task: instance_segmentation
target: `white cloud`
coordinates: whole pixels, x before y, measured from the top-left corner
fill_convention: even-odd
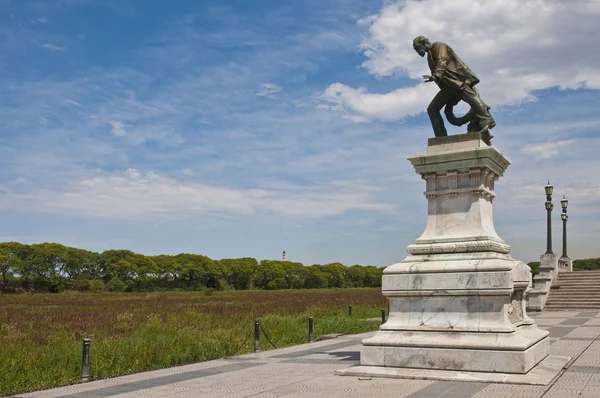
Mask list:
[[[127,133],[124,128],[124,123],[123,123],[119,121],[112,121],[110,122],[111,126],[111,131],[114,135],[119,136],[125,136],[128,134]],[[93,116],[94,120],[97,117]]]
[[[375,118],[383,120],[394,120],[399,118],[398,110],[403,110],[401,116],[409,116],[421,113],[427,106],[428,102],[437,90],[437,87],[426,84],[421,84],[414,87],[401,88],[387,94],[373,94],[366,92],[366,88],[361,88],[355,89],[340,83],[334,83],[326,89],[321,98],[331,105],[331,109],[340,110],[346,112],[348,117],[355,122],[360,122],[368,120],[368,118]]]
[[[111,131],[115,136],[122,137],[126,137],[127,142],[133,145],[140,145],[150,141],[160,143],[166,146],[177,146],[181,144],[185,141],[181,135],[164,126],[158,126],[146,125],[142,127],[130,129],[128,125],[127,131],[125,128],[126,127],[124,123],[120,121],[110,121]],[[97,116],[92,118],[97,121]]]
[[[193,170],[189,168],[185,168],[178,171],[185,176],[194,176],[195,174],[194,170]]]
[[[560,141],[549,141],[544,143],[536,144],[529,144],[525,146],[522,150],[525,154],[532,155],[535,159],[539,160],[546,159],[550,159],[555,157],[559,155],[559,150],[560,148],[571,144],[575,142],[574,140],[564,140]]]
[[[62,52],[67,50],[67,47],[63,46],[58,46],[50,43],[46,43],[42,45],[41,46],[41,47],[51,51],[58,51]]]
[[[276,84],[272,83],[262,83],[260,86],[259,90],[256,92],[256,96],[274,98],[274,94],[279,92],[283,89],[282,88]]]
[[[41,24],[45,24],[49,21],[45,18],[36,18],[38,19],[30,20],[30,24],[33,25]]]
[[[0,202],[0,209],[19,209],[44,212],[79,215],[103,218],[132,219],[177,219],[186,217],[192,214],[239,214],[272,213],[287,216],[315,218],[339,215],[352,210],[362,210],[389,213],[394,211],[397,206],[377,201],[373,194],[379,189],[364,183],[358,182],[334,182],[329,186],[307,187],[286,187],[282,189],[240,189],[196,183],[181,185],[174,179],[151,172],[143,173],[136,169],[128,169],[125,173],[93,177],[80,180],[63,190],[41,190],[25,194],[5,191]]]
[[[585,1],[560,2],[549,0],[508,0],[504,1],[474,0],[409,0],[385,6],[380,12],[360,21],[366,31],[360,46],[367,60],[361,65],[378,78],[398,75],[420,80],[422,74],[429,74],[426,60],[418,56],[412,48],[412,39],[419,35],[425,35],[433,41],[446,41],[481,79],[479,87],[483,99],[490,105],[512,105],[535,100],[534,91],[554,87],[565,89],[600,89],[600,53],[591,49],[600,48],[600,27],[597,23],[600,13],[597,3]],[[334,83],[325,92],[323,99],[338,108],[364,119],[394,120],[425,110],[425,104],[432,99],[420,85],[396,90],[388,94],[370,94],[364,89],[354,89],[340,83]]]

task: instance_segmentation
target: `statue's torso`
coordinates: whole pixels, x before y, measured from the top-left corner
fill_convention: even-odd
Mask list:
[[[436,71],[440,65],[441,60],[446,59],[447,65],[441,77],[441,86],[449,84],[458,88],[465,84],[472,87],[479,82],[478,78],[470,69],[456,54],[446,43],[440,42],[435,42],[432,45],[428,53],[427,59],[430,70],[435,75]]]

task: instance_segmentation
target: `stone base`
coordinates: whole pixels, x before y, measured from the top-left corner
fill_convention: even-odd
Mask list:
[[[334,374],[344,376],[367,377],[393,378],[404,379],[417,379],[451,381],[496,383],[534,385],[548,385],[572,357],[556,356],[548,356],[527,373],[523,374],[495,373],[464,371],[438,370],[406,368],[396,368],[373,366],[357,366],[346,369],[336,371]]]
[[[533,288],[528,293],[527,306],[527,310],[532,311],[543,311],[552,284],[556,277],[558,270],[558,255],[552,253],[544,254],[540,256],[540,273],[533,278]]]
[[[533,325],[520,327],[513,333],[448,332],[444,331],[432,332],[402,331],[379,331],[372,337],[362,341],[361,356],[361,365],[403,368],[411,368],[508,373],[526,373],[548,355],[550,345],[547,331],[542,330]]]
[[[573,270],[573,260],[568,257],[560,257],[558,260],[558,271],[559,273],[564,272],[572,272]]]

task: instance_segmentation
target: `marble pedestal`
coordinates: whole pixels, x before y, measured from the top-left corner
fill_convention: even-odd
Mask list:
[[[531,287],[531,274],[529,266],[509,256],[510,248],[495,232],[492,213],[492,202],[495,196],[494,185],[510,163],[508,159],[493,146],[488,146],[477,133],[430,139],[426,154],[407,158],[426,182],[425,195],[428,201],[427,223],[423,234],[407,248],[409,256],[401,262],[387,267],[383,274],[382,293],[390,300],[390,313],[387,321],[374,336],[362,341],[361,366],[524,374],[545,358],[549,352],[548,332],[538,328],[526,312],[525,294]]]

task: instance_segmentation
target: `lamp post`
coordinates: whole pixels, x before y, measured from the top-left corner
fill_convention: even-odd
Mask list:
[[[545,191],[547,199],[545,203],[545,207],[547,211],[547,249],[546,254],[553,254],[552,247],[552,243],[551,220],[551,214],[553,207],[552,198],[553,187],[548,180],[548,185],[545,186]]]
[[[563,250],[562,257],[566,258],[567,257],[567,222],[568,218],[567,211],[568,199],[567,201],[566,196],[563,196],[563,198],[561,201],[562,211],[561,218],[563,222]]]

